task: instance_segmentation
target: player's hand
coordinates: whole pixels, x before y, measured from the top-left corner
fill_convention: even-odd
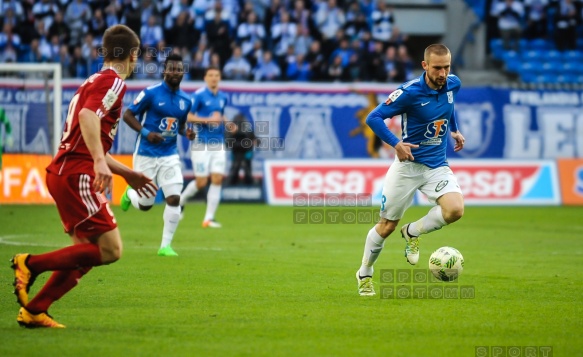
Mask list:
[[[454,150],[455,152],[459,151],[463,149],[465,143],[465,139],[463,135],[458,131],[456,132],[451,132],[451,135],[452,137],[455,141]]]
[[[137,192],[140,197],[145,197],[149,198],[155,196],[158,190],[158,188],[149,177],[146,176],[142,173],[133,171],[132,174],[125,178],[127,183]]]
[[[156,144],[164,141],[164,137],[159,133],[155,132],[149,132],[147,136],[147,140],[152,143]]]
[[[185,132],[185,136],[191,141],[195,139],[196,137],[196,132],[190,128],[187,128]]]
[[[104,158],[94,161],[94,169],[95,177],[93,183],[93,188],[95,192],[106,193],[106,194],[112,191],[113,181],[113,174],[106,161]]]
[[[417,148],[420,146],[419,145],[408,143],[403,142],[399,142],[395,147],[396,154],[400,162],[401,161],[414,161],[414,157],[411,152],[412,147],[413,148]]]

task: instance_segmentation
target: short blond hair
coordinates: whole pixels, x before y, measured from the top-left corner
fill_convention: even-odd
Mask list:
[[[440,56],[451,55],[450,51],[445,45],[441,44],[432,44],[427,47],[424,52],[424,61],[429,64],[429,58],[431,54],[436,54],[434,55]]]

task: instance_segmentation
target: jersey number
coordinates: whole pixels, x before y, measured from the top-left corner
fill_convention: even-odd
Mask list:
[[[62,137],[61,142],[63,142],[67,139],[70,134],[70,132],[74,115],[74,114],[79,97],[79,94],[76,94],[71,100],[70,104],[69,105],[67,117],[64,125],[64,129]]]

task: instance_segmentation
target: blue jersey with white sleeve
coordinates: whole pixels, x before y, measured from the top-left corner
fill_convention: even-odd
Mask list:
[[[161,82],[142,91],[128,108],[138,119],[143,127],[149,131],[159,133],[164,137],[164,141],[156,144],[149,142],[144,136],[138,135],[136,143],[135,153],[145,156],[154,157],[168,156],[178,154],[177,145],[177,137],[180,127],[185,123],[192,104],[188,94],[181,90],[173,91],[165,82]]]
[[[202,118],[211,117],[214,112],[219,112],[222,116],[229,99],[226,94],[218,90],[215,96],[206,86],[198,89],[193,95],[191,112]],[[197,134],[196,140],[199,142],[224,143],[224,124],[210,123],[196,123],[195,127]]]
[[[447,144],[450,131],[457,132],[457,125],[454,110],[454,104],[456,96],[461,86],[460,78],[452,74],[448,75],[446,83],[440,90],[431,89],[425,81],[425,71],[420,77],[405,83],[389,95],[387,101],[377,106],[368,116],[366,122],[381,139],[394,147],[400,140],[388,130],[383,120],[401,114],[402,142],[419,145],[419,147],[411,149],[415,162],[423,164],[431,168],[435,168],[448,165],[446,155]]]

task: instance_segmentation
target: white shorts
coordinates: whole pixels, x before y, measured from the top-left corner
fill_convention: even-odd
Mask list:
[[[165,197],[176,195],[180,195],[183,185],[183,177],[181,167],[182,167],[179,156],[175,155],[158,157],[151,157],[139,155],[134,155],[133,160],[133,169],[136,171],[141,172],[153,180],[155,184],[163,190]],[[140,199],[140,204],[147,206],[153,205],[155,197],[149,199],[144,197]]]
[[[226,152],[223,145],[212,145],[208,147],[204,144],[195,145],[194,142],[191,151],[191,155],[192,165],[195,177],[208,177],[210,173],[221,174],[225,174],[226,160]]]
[[[438,198],[447,193],[452,192],[462,193],[456,178],[451,169],[447,166],[440,167],[432,169],[422,164],[409,161],[401,162],[396,158],[394,163],[390,167],[385,177],[382,193],[380,217],[390,220],[400,220],[403,216],[406,209],[412,204],[416,190],[420,190],[424,194],[425,194],[430,202],[435,204]]]

